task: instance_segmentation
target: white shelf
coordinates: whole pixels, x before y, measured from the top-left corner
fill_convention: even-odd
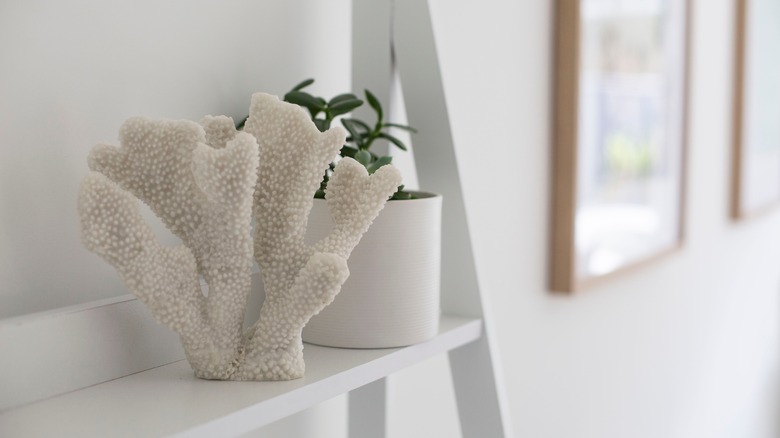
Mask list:
[[[188,363],[180,361],[0,413],[0,436],[15,437],[40,436],[67,436],[90,437],[121,436],[135,437],[176,435],[196,437],[233,436],[245,433],[326,400],[359,387],[431,357],[475,341],[482,335],[481,320],[444,316],[441,321],[439,335],[430,341],[404,348],[365,350],[329,348],[306,344],[304,352],[307,368],[305,378],[283,382],[222,382],[196,379]],[[52,364],[52,371],[56,372],[56,364]]]

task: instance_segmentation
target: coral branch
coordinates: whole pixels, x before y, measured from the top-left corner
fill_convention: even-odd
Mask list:
[[[201,251],[201,273],[209,287],[207,311],[209,323],[217,333],[231,333],[218,342],[226,348],[235,346],[239,341],[248,293],[251,286],[252,244],[250,237],[251,227],[252,196],[255,182],[258,159],[257,144],[251,135],[241,132],[222,149],[215,149],[202,143],[194,150],[192,160],[192,172],[195,182],[202,191],[201,207],[204,212],[203,224],[193,236],[194,242]]]
[[[346,131],[338,126],[321,134],[301,107],[281,102],[277,97],[261,93],[252,95],[250,114],[244,129],[257,138],[263,160],[260,164],[259,177],[255,194],[255,214],[257,221],[255,232],[255,256],[262,269],[272,268],[273,258],[287,252],[288,262],[295,258],[295,272],[303,266],[305,225],[313,203],[313,196],[329,164],[337,155],[346,138]],[[281,282],[288,288],[294,278],[290,277]]]
[[[205,142],[205,136],[202,128],[192,121],[155,121],[144,118],[133,118],[126,121],[120,129],[120,147],[99,144],[93,148],[88,158],[88,163],[91,170],[102,173],[151,207],[169,229],[194,251],[196,258],[200,261],[199,248],[192,246],[194,235],[202,223],[203,211],[199,204],[200,194],[196,187],[189,167],[192,160],[192,152],[199,143]]]
[[[225,116],[207,116],[200,120],[200,125],[204,128],[206,139],[206,143],[210,146],[216,149],[220,149],[226,146],[228,141],[232,140],[236,135],[237,133],[233,119]]]
[[[343,158],[337,165],[326,190],[326,198],[329,209],[334,222],[334,228],[327,237],[315,245],[315,251],[326,251],[338,254],[346,259],[384,206],[385,202],[396,190],[401,183],[401,174],[394,166],[383,166],[370,176],[364,166],[350,158]]]
[[[185,247],[168,248],[160,245],[138,211],[136,199],[102,175],[92,172],[82,183],[78,204],[82,225],[82,239],[86,247],[104,258],[120,272],[130,290],[153,311],[155,317],[181,335],[185,343],[193,342],[200,337],[205,328],[202,312],[204,298],[200,292],[195,260],[191,252]]]
[[[249,357],[237,374],[237,380],[284,380],[303,376],[305,369],[301,336],[301,331],[310,318],[332,302],[349,275],[345,259],[333,254],[318,253],[311,256],[285,297],[277,295],[267,296],[262,308],[259,320],[254,329],[250,331],[251,338],[248,344]]]
[[[242,326],[246,302],[251,283],[252,243],[250,239],[252,199],[258,162],[258,149],[254,138],[248,134],[224,134],[225,118],[205,119],[211,140],[217,142],[218,149],[206,144],[206,134],[200,125],[186,121],[157,121],[141,118],[127,120],[120,130],[121,147],[102,145],[95,147],[89,157],[90,168],[102,173],[146,203],[183,242],[194,257],[197,268],[192,270],[191,293],[200,295],[199,274],[203,277],[209,288],[205,302],[199,302],[198,316],[204,320],[191,330],[190,311],[185,315],[162,317],[163,313],[176,311],[176,306],[158,298],[147,303],[160,320],[180,334],[194,368],[210,370],[203,377],[227,379],[235,353],[240,348]],[[129,285],[139,277],[165,274],[154,270],[154,275],[137,272],[124,276]],[[127,212],[116,211],[112,220],[117,224],[128,223]],[[165,275],[172,276],[176,265],[172,262]],[[148,254],[142,260],[149,266],[153,257]],[[197,336],[185,337],[184,333],[196,332]],[[140,298],[146,291],[133,290]],[[85,221],[83,228],[89,231],[90,225]]]
[[[324,243],[313,248],[304,245],[305,226],[313,203],[313,194],[319,186],[323,174],[344,143],[346,132],[340,128],[333,128],[323,133],[319,132],[302,109],[279,101],[276,97],[263,94],[254,94],[246,127],[258,139],[263,160],[260,166],[260,176],[255,194],[255,257],[262,270],[266,299],[258,324],[248,332],[254,350],[264,350],[268,339],[285,339],[284,349],[291,353],[298,351],[296,359],[302,362],[300,334],[305,324],[335,298],[348,275],[346,260],[354,247],[401,181],[400,174],[393,166],[385,166],[370,177],[364,167],[352,159],[343,159],[337,166],[326,195],[336,222],[335,230]],[[312,283],[314,278],[316,287],[300,287]],[[279,349],[279,342],[272,342]]]

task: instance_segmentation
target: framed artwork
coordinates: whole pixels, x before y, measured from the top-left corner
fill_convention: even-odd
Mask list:
[[[737,0],[736,20],[734,105],[731,215],[735,220],[759,213],[780,204],[780,3],[776,0]]]
[[[688,12],[688,0],[558,0],[556,11],[556,45],[553,180],[553,217],[551,257],[551,290],[573,292],[611,275],[670,252],[681,245],[683,228]]]

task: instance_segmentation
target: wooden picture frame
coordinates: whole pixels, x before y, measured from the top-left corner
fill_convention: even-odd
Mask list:
[[[732,176],[730,212],[732,219],[739,220],[760,214],[780,205],[780,79],[780,3],[773,0],[736,0],[735,43],[732,148]]]
[[[675,250],[681,246],[683,238],[685,183],[689,10],[689,0],[558,0],[556,6],[555,76],[552,181],[553,186],[550,287],[555,292],[574,292]]]

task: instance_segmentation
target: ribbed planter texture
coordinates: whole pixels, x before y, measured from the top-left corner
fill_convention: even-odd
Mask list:
[[[303,341],[319,345],[349,348],[383,348],[405,346],[425,341],[437,335],[440,314],[441,196],[416,191],[418,199],[389,201],[353,252],[348,263],[350,275],[334,302],[310,320],[303,330]],[[325,201],[316,199],[311,213],[306,238],[307,242],[314,242],[325,236],[332,225]]]

